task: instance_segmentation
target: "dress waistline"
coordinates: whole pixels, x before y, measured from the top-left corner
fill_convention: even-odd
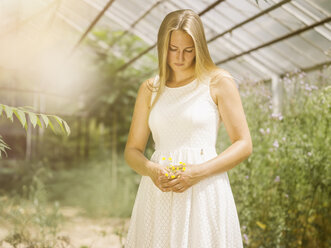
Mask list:
[[[155,152],[168,153],[174,153],[184,151],[200,152],[201,156],[202,155],[206,152],[208,153],[211,152],[216,153],[216,148],[211,146],[205,147],[207,146],[203,146],[201,147],[181,147],[174,149],[167,149],[157,148],[156,147]]]

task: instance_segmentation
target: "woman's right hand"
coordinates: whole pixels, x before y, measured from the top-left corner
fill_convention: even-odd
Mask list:
[[[149,176],[152,180],[155,185],[163,192],[166,192],[170,190],[163,189],[161,181],[162,182],[164,182],[165,179],[170,180],[164,175],[167,173],[169,173],[169,171],[164,167],[159,164],[155,164],[149,171]]]

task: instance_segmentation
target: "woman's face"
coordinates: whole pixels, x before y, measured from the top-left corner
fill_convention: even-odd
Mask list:
[[[173,71],[184,71],[194,66],[195,62],[195,49],[193,40],[191,36],[185,32],[180,30],[174,30],[176,31],[172,31],[170,38],[168,50],[167,61],[168,64]]]

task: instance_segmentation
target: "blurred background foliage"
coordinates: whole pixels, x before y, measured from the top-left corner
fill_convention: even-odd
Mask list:
[[[86,46],[93,51],[90,64],[86,69],[97,75],[92,83],[77,93],[84,99],[84,104],[77,107],[76,115],[61,116],[71,128],[71,136],[57,135],[48,130],[43,130],[42,143],[37,131],[32,137],[33,153],[29,159],[15,159],[14,153],[0,161],[0,221],[11,223],[15,227],[8,241],[15,237],[26,238],[26,227],[31,224],[41,229],[42,239],[54,236],[62,219],[58,209],[67,205],[83,209],[86,216],[99,217],[130,217],[140,178],[124,161],[123,152],[128,133],[137,92],[140,85],[144,80],[154,75],[157,63],[156,56],[148,58],[151,63],[142,63],[135,67],[131,66],[122,71],[118,70],[127,62],[122,59],[126,55],[116,56],[116,48],[126,52],[131,57],[145,49],[147,45],[136,36],[131,34],[121,37],[121,32],[110,33],[104,30],[94,30],[99,40],[86,42]],[[283,88],[282,114],[272,115],[271,86],[264,82],[242,82],[238,85],[253,141],[253,153],[247,160],[228,172],[239,215],[245,247],[330,247],[330,164],[330,139],[331,67],[324,67],[321,71],[309,74],[299,71],[287,74],[281,81]],[[231,143],[222,124],[219,134],[217,145],[218,152],[223,151]],[[107,53],[100,51],[96,43],[101,40],[114,48]],[[149,158],[153,151],[153,143],[150,137],[145,154]],[[11,150],[16,150],[14,142]],[[1,122],[8,121],[2,117]],[[47,244],[52,247],[51,241]]]

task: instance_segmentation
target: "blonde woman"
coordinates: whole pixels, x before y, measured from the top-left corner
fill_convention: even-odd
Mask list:
[[[125,246],[127,248],[208,248],[212,247],[231,248],[243,247],[239,220],[234,199],[228,178],[227,171],[249,157],[252,152],[252,142],[238,90],[232,76],[226,71],[217,67],[212,61],[207,46],[203,26],[199,16],[191,10],[178,10],[168,14],[160,26],[157,43],[159,63],[159,74],[143,82],[139,88],[128,138],[125,150],[125,158],[130,167],[142,176],[134,204]],[[222,121],[233,144],[217,156],[215,148],[218,130]],[[145,147],[151,131],[156,149],[149,160],[144,155]]]

